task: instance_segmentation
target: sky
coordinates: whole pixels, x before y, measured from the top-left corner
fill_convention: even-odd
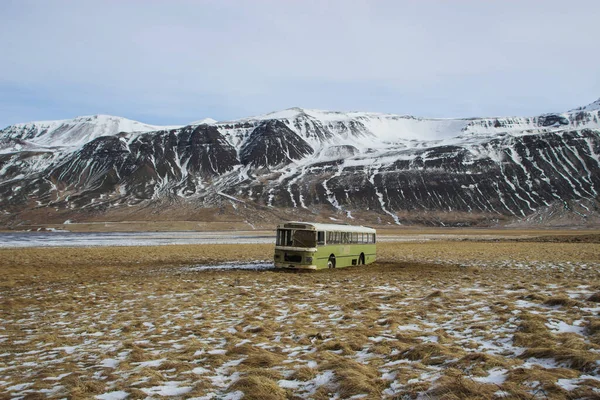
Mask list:
[[[593,102],[600,97],[600,52],[598,48],[597,22],[600,16],[600,1],[512,0],[315,1],[307,0],[187,1],[119,0],[0,0],[0,128],[19,122],[72,118],[80,115],[110,114],[159,125],[178,125],[209,117],[221,121],[257,115],[292,107],[347,111],[372,111],[424,117],[525,116],[564,111]]]

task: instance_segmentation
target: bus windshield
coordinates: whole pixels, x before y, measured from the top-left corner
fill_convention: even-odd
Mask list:
[[[277,236],[276,245],[280,246],[303,247],[316,247],[317,243],[316,238],[316,231],[306,230],[278,229],[277,232]]]

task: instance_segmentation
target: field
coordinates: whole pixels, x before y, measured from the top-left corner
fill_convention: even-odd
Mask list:
[[[461,398],[600,398],[600,235],[572,235],[548,236],[540,239],[452,240],[378,243],[379,262],[370,266],[308,273],[290,273],[266,269],[273,252],[272,245],[218,245],[98,248],[0,249],[0,398],[86,398],[113,399],[171,396],[200,399]],[[258,270],[230,269],[237,264]]]

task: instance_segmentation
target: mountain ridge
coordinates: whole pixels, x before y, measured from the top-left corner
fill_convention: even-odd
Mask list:
[[[312,219],[344,218],[351,221],[448,225],[496,224],[500,221],[552,221],[548,218],[530,218],[557,203],[573,204],[569,210],[589,209],[589,215],[580,221],[597,221],[600,186],[600,110],[593,109],[595,102],[579,109],[530,117],[430,119],[379,113],[341,112],[294,108],[237,120],[191,124],[180,127],[157,127],[113,116],[82,117],[76,121],[66,120],[43,131],[21,123],[0,131],[0,210],[5,224],[13,226],[45,212],[46,218],[83,219],[122,215],[171,215],[170,206],[156,210],[151,205],[172,203],[190,215],[206,215],[203,210],[218,210],[211,218],[275,219],[286,212]]]
[[[106,127],[93,134],[78,139],[69,146],[81,145],[102,135],[113,136],[122,132],[131,133],[140,133],[163,130],[178,129],[187,126],[205,124],[221,126],[248,123],[270,119],[285,120],[292,120],[302,117],[306,117],[324,122],[333,121],[361,120],[371,118],[383,118],[396,120],[464,123],[463,129],[457,130],[455,125],[446,131],[439,129],[435,133],[454,133],[444,138],[457,136],[464,132],[476,133],[481,130],[475,128],[481,125],[485,128],[502,128],[514,131],[525,131],[536,128],[538,121],[546,121],[551,116],[563,117],[570,123],[568,116],[583,112],[600,110],[600,98],[590,104],[563,112],[542,114],[536,117],[501,116],[444,118],[426,117],[386,113],[354,111],[336,111],[312,109],[300,107],[293,107],[256,116],[246,117],[233,120],[218,121],[211,118],[206,118],[181,125],[157,126],[119,116],[100,114],[85,116],[80,116],[70,119],[35,121],[14,124],[0,130],[0,140],[13,139],[28,141],[38,145],[53,147],[66,146],[62,136],[55,142],[48,140],[53,138],[52,134],[56,129],[66,130],[65,125],[75,127],[79,124],[92,123]],[[507,125],[493,126],[498,124],[494,121],[509,121]],[[600,124],[596,121],[593,128],[600,128]],[[105,126],[112,121],[113,126]],[[19,134],[18,130],[27,131]],[[434,140],[433,136],[425,139]],[[375,132],[382,129],[374,128]],[[395,135],[400,131],[394,130]]]

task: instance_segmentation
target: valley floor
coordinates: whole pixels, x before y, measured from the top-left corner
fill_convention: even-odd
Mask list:
[[[580,398],[600,396],[600,241],[597,233],[584,235],[549,235],[537,240],[531,236],[488,240],[435,240],[424,242],[383,242],[378,245],[379,262],[368,266],[311,273],[291,273],[271,270],[272,244],[229,244],[137,247],[0,249],[0,385],[0,398],[86,398],[111,399],[171,396],[201,399],[368,398]]]

